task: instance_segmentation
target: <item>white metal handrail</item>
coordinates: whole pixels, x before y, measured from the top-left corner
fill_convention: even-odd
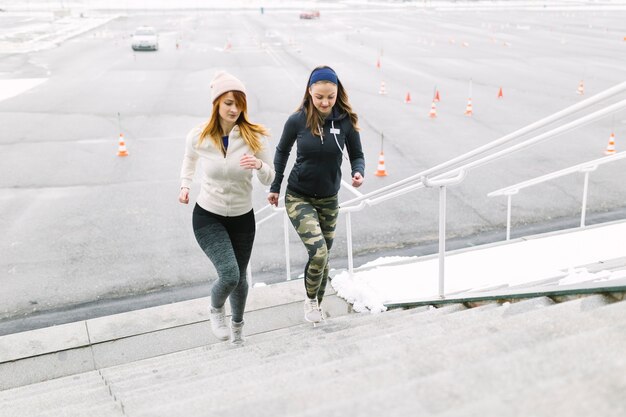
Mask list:
[[[506,240],[510,240],[511,222],[511,214],[512,196],[519,193],[520,190],[558,178],[576,173],[584,173],[584,180],[582,202],[580,227],[585,227],[588,190],[588,183],[590,173],[596,170],[599,166],[618,161],[626,158],[626,152],[622,152],[579,164],[557,171],[496,190],[487,194],[488,197],[507,196],[507,219]]]
[[[445,195],[446,187],[461,182],[470,170],[564,133],[626,108],[626,100],[622,100],[592,113],[498,151],[496,149],[508,144],[512,141],[578,112],[615,95],[626,91],[626,81],[556,113],[462,155],[399,181],[366,194],[355,193],[357,197],[341,203],[340,213],[346,213],[349,273],[353,273],[351,213],[427,186],[440,186],[439,225],[439,296],[444,299],[445,233],[446,216],[445,205]],[[289,221],[283,207],[273,209],[273,213],[257,223],[261,224],[279,212],[285,212],[284,228],[287,229]],[[285,234],[287,280],[290,280],[289,253],[288,248],[289,244],[287,231]],[[351,188],[347,183],[342,182],[343,187]]]
[[[376,195],[386,193],[393,189],[399,188],[409,184],[413,184],[418,181],[423,177],[427,177],[464,162],[504,145],[512,141],[557,121],[574,114],[581,110],[626,91],[626,81],[617,85],[544,118],[540,120],[466,153],[392,184],[351,200],[341,203],[344,207],[371,198]]]

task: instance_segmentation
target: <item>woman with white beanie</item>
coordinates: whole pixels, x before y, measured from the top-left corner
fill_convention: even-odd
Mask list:
[[[209,120],[191,130],[187,136],[185,152],[181,172],[181,185],[179,201],[188,205],[190,188],[195,174],[197,162],[201,160],[202,174],[200,191],[193,212],[192,222],[196,240],[217,270],[218,278],[211,290],[210,320],[213,333],[219,340],[226,340],[230,337],[232,344],[243,344],[243,317],[248,291],[246,272],[255,235],[255,221],[252,206],[252,171],[256,171],[257,178],[265,185],[271,184],[275,176],[271,156],[268,152],[267,129],[262,125],[251,123],[248,118],[245,85],[230,73],[221,71],[216,74],[210,84],[212,105],[212,112]],[[231,301],[231,329],[226,324],[224,306],[227,298]]]

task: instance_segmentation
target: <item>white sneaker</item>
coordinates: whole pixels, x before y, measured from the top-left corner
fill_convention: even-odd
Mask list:
[[[304,302],[304,318],[307,322],[318,323],[322,320],[322,314],[318,304],[318,300],[316,298],[312,299],[306,298]]]
[[[225,323],[225,312],[224,307],[218,309],[211,307],[210,310],[210,317],[211,327],[212,331],[216,338],[220,340],[228,340],[230,332],[228,328]]]
[[[245,339],[243,335],[243,329],[244,321],[242,320],[243,321],[239,323],[232,321],[231,322],[231,334],[230,343],[234,345],[243,345],[245,341]]]

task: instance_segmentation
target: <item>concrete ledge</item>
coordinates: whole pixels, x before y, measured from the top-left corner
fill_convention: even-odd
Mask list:
[[[209,317],[208,310],[210,303],[210,297],[203,297],[197,299],[148,308],[119,314],[92,319],[86,321],[91,343],[98,343],[179,326],[207,321]],[[246,313],[283,304],[304,300],[304,288],[301,279],[262,287],[250,288],[246,309]],[[335,294],[332,288],[329,284],[327,290],[329,295]],[[226,314],[230,316],[230,305],[226,302]]]
[[[50,327],[0,337],[0,390],[126,363],[143,359],[221,342],[212,335],[208,318],[209,297],[197,299]],[[251,335],[302,324],[302,302],[304,298],[304,289],[301,279],[264,287],[251,288],[245,316],[245,335]],[[324,308],[327,315],[333,317],[349,314],[352,310],[344,300],[336,296],[329,284],[324,302]],[[227,307],[227,315],[231,314]]]
[[[90,345],[87,328],[85,322],[76,322],[37,330],[7,335],[0,338],[0,363],[50,353]]]
[[[89,371],[96,369],[94,365],[92,352],[90,347],[85,346],[37,356],[24,358],[19,360],[8,362],[0,363],[0,390],[4,390],[25,385]]]

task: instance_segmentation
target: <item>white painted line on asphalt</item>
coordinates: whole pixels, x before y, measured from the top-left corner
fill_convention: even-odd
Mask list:
[[[277,67],[283,70],[287,77],[292,83],[294,86],[298,86],[298,84],[292,76],[287,70],[287,66],[283,60],[282,61],[277,52],[273,49],[271,45],[267,44],[261,49],[266,52],[270,57],[277,65]],[[255,33],[251,26],[246,22],[244,20],[243,24],[248,32],[251,36],[255,36]]]

